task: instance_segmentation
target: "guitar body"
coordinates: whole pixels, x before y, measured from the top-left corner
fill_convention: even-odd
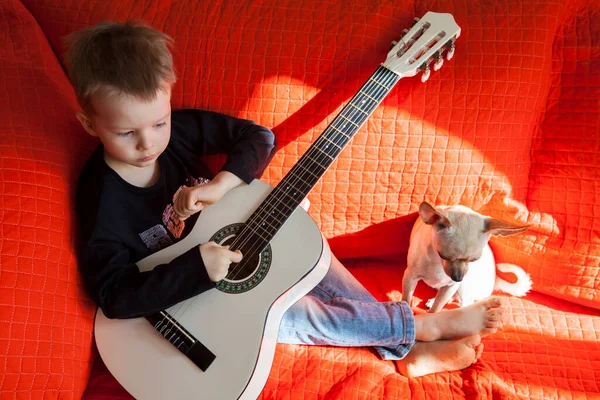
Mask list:
[[[230,294],[214,288],[166,310],[197,339],[217,357],[203,372],[169,342],[159,335],[145,318],[120,320],[106,318],[99,308],[95,323],[95,338],[101,356],[108,368],[126,390],[139,399],[208,399],[212,400],[253,399],[259,395],[268,377],[274,353],[280,321],[286,310],[315,286],[325,275],[330,265],[331,255],[327,244],[313,220],[302,208],[298,207],[271,241],[271,265],[263,280],[252,289],[241,293]],[[191,232],[185,239],[146,258],[138,263],[141,270],[148,270],[159,264],[168,262],[193,247],[210,240],[212,235],[227,225],[244,222],[273,189],[270,185],[255,179],[250,185],[238,187],[227,193],[219,202],[204,209]]]

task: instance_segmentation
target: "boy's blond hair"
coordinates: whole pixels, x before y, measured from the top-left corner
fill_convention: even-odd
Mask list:
[[[173,40],[167,35],[137,21],[128,21],[123,23],[103,22],[88,28],[74,32],[66,38],[67,51],[65,57],[70,79],[80,105],[86,113],[93,114],[90,97],[96,94],[124,94],[134,96],[142,100],[151,101],[155,99],[159,89],[164,89],[165,84],[173,84],[177,79],[170,50]]]

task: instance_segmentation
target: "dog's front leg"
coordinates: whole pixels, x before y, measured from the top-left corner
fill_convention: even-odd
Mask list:
[[[419,278],[413,276],[406,270],[403,277],[403,288],[402,301],[407,302],[410,307],[412,307],[412,300],[415,289],[419,280]]]
[[[433,313],[440,311],[450,300],[456,293],[459,287],[460,287],[460,283],[456,284],[452,284],[439,289],[436,297],[432,306],[428,312]]]

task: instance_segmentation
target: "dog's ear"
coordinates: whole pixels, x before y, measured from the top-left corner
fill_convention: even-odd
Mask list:
[[[451,226],[450,222],[446,216],[437,210],[427,202],[421,202],[419,209],[419,213],[422,219],[426,224],[431,225],[436,225],[441,228],[447,228]]]
[[[523,232],[529,228],[529,225],[524,226],[514,225],[498,220],[491,218],[486,218],[484,226],[484,232],[489,233],[492,235],[508,236]]]

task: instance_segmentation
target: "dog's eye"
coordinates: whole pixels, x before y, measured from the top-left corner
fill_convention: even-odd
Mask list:
[[[438,253],[439,257],[443,259],[443,260],[450,261],[452,260],[450,258],[443,255],[438,251]]]

